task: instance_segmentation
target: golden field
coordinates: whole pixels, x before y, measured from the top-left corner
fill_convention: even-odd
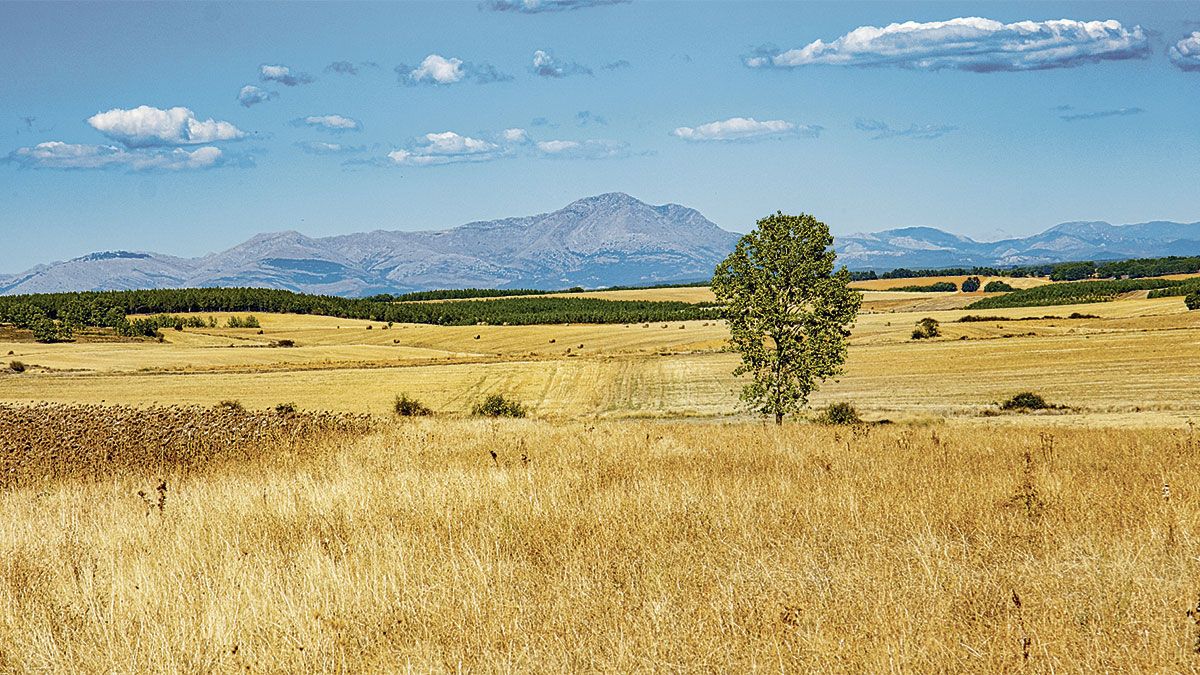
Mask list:
[[[1186,430],[1000,429],[983,424],[866,426],[855,431],[814,426],[627,421],[560,423],[541,421],[419,420],[392,424],[367,436],[298,444],[285,453],[251,455],[211,473],[163,467],[95,480],[61,480],[0,493],[0,670],[8,672],[643,672],[895,672],[1182,672],[1200,668],[1196,623],[1186,615],[1200,595],[1200,438]],[[151,505],[160,480],[165,484],[165,504]]]
[[[517,396],[542,417],[567,418],[673,416],[726,417],[740,413],[732,371],[737,356],[723,351],[727,329],[718,321],[641,325],[496,326],[451,327],[383,324],[315,316],[261,315],[263,335],[252,329],[192,329],[165,332],[165,342],[104,342],[42,345],[30,342],[0,342],[0,359],[23,361],[29,368],[19,376],[0,368],[0,400],[143,404],[155,402],[210,405],[229,398],[258,409],[289,401],[304,409],[387,414],[394,395],[407,391],[442,413],[462,413],[486,393],[500,392]],[[852,400],[868,417],[900,420],[932,417],[975,418],[1017,391],[1033,390],[1074,409],[1070,414],[1035,419],[1036,423],[1181,425],[1200,412],[1200,388],[1193,377],[1200,369],[1200,314],[1187,312],[1181,298],[1138,299],[1070,306],[971,311],[958,309],[969,296],[869,292],[853,334],[845,376],[827,384],[812,400],[817,406],[836,400]],[[1003,317],[1068,316],[1075,311],[1101,318],[954,323],[969,313]],[[908,339],[914,323],[926,315],[942,321],[943,338],[918,342]],[[297,348],[271,348],[270,342],[293,339]],[[1030,417],[997,418],[1006,423],[1028,422]]]

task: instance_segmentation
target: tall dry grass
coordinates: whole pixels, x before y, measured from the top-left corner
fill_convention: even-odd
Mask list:
[[[650,423],[553,424],[535,421],[420,420],[318,447],[280,463],[261,457],[177,479],[161,512],[145,505],[160,476],[136,468],[111,478],[27,485],[0,495],[0,670],[25,671],[510,671],[1015,671],[1180,671],[1200,668],[1195,621],[1187,614],[1200,596],[1200,444],[1185,431],[991,429],[983,426],[878,427],[858,432],[821,427]]]

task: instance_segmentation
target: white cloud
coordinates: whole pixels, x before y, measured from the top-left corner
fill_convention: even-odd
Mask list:
[[[609,5],[624,4],[631,0],[485,0],[481,4],[481,8],[489,9],[495,11],[508,11],[524,13],[536,13],[562,11]]]
[[[679,127],[670,132],[676,137],[690,141],[733,141],[788,136],[800,136],[817,137],[823,128],[815,125],[799,125],[783,120],[774,120],[758,121],[753,118],[735,117],[725,120],[716,121],[692,127]]]
[[[512,76],[501,72],[492,65],[485,63],[475,64],[452,57],[447,58],[437,54],[429,54],[416,68],[401,64],[395,68],[401,82],[410,85],[424,84],[443,85],[452,84],[463,81],[469,78],[479,84],[512,80]]]
[[[531,68],[532,72],[541,77],[560,78],[573,75],[593,75],[592,70],[580,64],[568,61],[561,61],[545,50],[537,50],[534,54]]]
[[[609,140],[586,140],[582,141],[566,140],[537,141],[534,146],[542,157],[553,159],[605,159],[629,156],[628,144]]]
[[[528,143],[530,139],[528,133],[525,129],[517,128],[512,128],[506,129],[502,132],[502,137],[505,142],[517,144],[523,144]]]
[[[862,26],[828,43],[819,39],[801,48],[757,53],[745,59],[746,66],[786,68],[818,64],[852,66],[894,66],[926,70],[955,69],[978,72],[1019,71],[1071,67],[1099,61],[1143,58],[1149,54],[1149,38],[1140,26],[1126,27],[1116,20],[1086,22],[1073,20],[1023,21],[1007,24],[985,18],[967,17],[945,21],[893,23],[885,27]]]
[[[94,115],[87,120],[88,124],[108,137],[118,141],[130,148],[200,144],[242,139],[246,134],[231,123],[211,119],[200,121],[189,108],[176,107],[165,110],[143,105],[133,109],[114,109]]]
[[[8,155],[7,161],[26,168],[45,169],[96,169],[127,168],[133,171],[175,171],[213,168],[226,162],[220,148],[208,146],[189,151],[182,148],[127,150],[118,146],[70,144],[58,141],[49,141],[30,147],[19,148]]]
[[[413,82],[427,81],[439,84],[448,84],[460,81],[465,75],[462,66],[464,61],[452,57],[448,59],[437,54],[430,54],[423,60],[419,66],[410,72],[409,76]]]
[[[395,165],[422,166],[460,162],[486,161],[503,156],[503,149],[497,143],[465,136],[448,131],[439,133],[430,133],[423,136],[423,140],[407,148],[394,150],[386,155]]]
[[[254,105],[276,98],[278,93],[265,90],[253,85],[246,85],[239,91],[238,100],[243,106],[248,108]]]
[[[1169,52],[1171,61],[1177,67],[1185,71],[1200,71],[1200,31],[1193,32],[1190,36],[1179,41],[1171,47]]]
[[[264,81],[270,81],[277,82],[285,86],[292,87],[313,82],[314,78],[310,74],[302,72],[293,73],[289,67],[282,65],[273,65],[265,64],[260,67],[260,78]]]
[[[300,126],[307,126],[330,132],[361,131],[361,123],[355,119],[340,115],[334,114],[329,115],[309,116],[293,120],[293,124]]]

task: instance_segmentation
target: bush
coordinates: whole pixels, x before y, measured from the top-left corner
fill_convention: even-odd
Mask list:
[[[1189,310],[1193,310],[1200,309],[1200,292],[1195,292],[1185,297],[1185,304]]]
[[[245,410],[242,404],[236,400],[224,400],[217,403],[215,407],[220,410],[228,411],[241,412]]]
[[[1038,410],[1049,409],[1054,407],[1046,402],[1043,397],[1035,393],[1029,392],[1024,392],[1015,395],[1003,402],[1000,406],[1002,410]]]
[[[262,328],[259,321],[254,315],[249,315],[243,318],[240,318],[236,316],[232,316],[227,320],[227,328]]]
[[[983,290],[988,293],[997,292],[1010,292],[1016,289],[1004,281],[994,280],[989,282],[984,286]]]
[[[917,285],[905,286],[887,289],[888,291],[905,292],[954,292],[958,290],[958,286],[952,282],[938,282],[928,285]]]
[[[912,333],[912,339],[916,340],[921,339],[927,339],[940,336],[940,326],[938,321],[932,318],[927,317],[918,321]]]
[[[297,411],[296,407],[294,403],[279,403],[274,408],[275,412],[280,415],[286,415],[295,414]]]
[[[476,416],[522,418],[527,415],[527,409],[520,402],[507,398],[501,394],[492,394],[472,408],[472,414]]]
[[[851,425],[863,423],[855,408],[850,402],[834,403],[825,408],[817,419],[818,423],[830,425]]]
[[[294,347],[296,346],[294,341],[290,339],[280,339],[271,343],[271,347],[288,348]]]
[[[965,293],[969,293],[977,291],[980,287],[981,281],[978,276],[970,276],[965,279],[961,285],[961,290]]]
[[[433,411],[416,399],[410,398],[406,394],[402,394],[396,397],[394,405],[394,411],[397,416],[405,417],[424,416],[432,415]]]
[[[10,362],[9,367],[10,370],[15,373],[23,373],[26,369],[26,365],[20,361],[14,360]]]

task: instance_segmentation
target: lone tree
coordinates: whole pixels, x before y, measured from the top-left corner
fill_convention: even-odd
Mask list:
[[[802,408],[822,381],[839,373],[846,356],[846,340],[861,304],[861,295],[849,288],[851,277],[845,267],[834,271],[833,239],[827,225],[806,214],[795,216],[777,213],[757,221],[756,229],[741,238],[732,254],[717,266],[711,285],[718,302],[724,305],[733,347],[741,353],[742,361],[733,374],[751,374],[754,379],[743,388],[741,398],[762,415],[774,415],[777,424],[782,424],[783,417]]]

